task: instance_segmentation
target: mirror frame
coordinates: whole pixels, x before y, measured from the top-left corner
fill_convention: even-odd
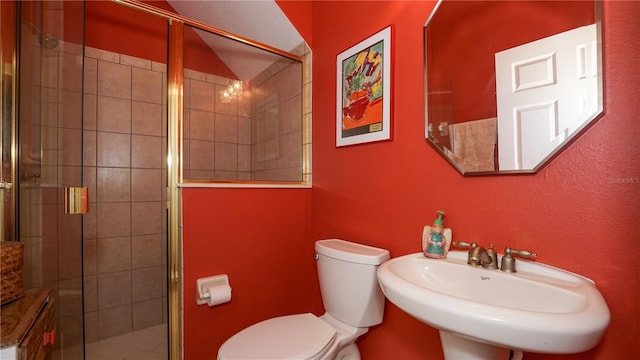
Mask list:
[[[423,28],[423,44],[424,48],[423,57],[424,105],[425,127],[424,133],[425,141],[429,144],[456,169],[464,176],[510,175],[516,174],[536,174],[583,134],[587,129],[597,122],[605,113],[604,104],[603,77],[604,79],[602,45],[602,0],[594,0],[595,23],[596,27],[597,70],[598,74],[597,84],[598,102],[596,111],[590,116],[569,136],[563,141],[555,147],[553,151],[539,162],[533,169],[513,170],[471,171],[465,170],[453,159],[435,142],[431,140],[429,134],[430,126],[436,126],[429,123],[428,81],[427,60],[428,56],[427,45],[427,27],[444,1],[445,0],[438,0],[427,19]]]

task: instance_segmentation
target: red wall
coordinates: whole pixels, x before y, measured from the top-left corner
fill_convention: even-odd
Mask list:
[[[497,1],[453,1],[442,5],[428,26],[427,41],[429,60],[427,67],[430,92],[437,91],[454,91],[455,100],[447,106],[453,108],[453,118],[442,120],[457,123],[497,116],[495,66],[494,54],[520,44],[524,44],[595,22],[595,11],[593,1],[545,1],[534,0],[513,2]],[[473,76],[469,76],[469,71],[473,71]]]
[[[386,248],[395,256],[419,251],[422,226],[432,223],[437,208],[446,210],[445,224],[453,229],[455,239],[535,250],[541,261],[591,277],[607,299],[613,319],[602,343],[592,351],[561,359],[628,359],[640,356],[637,340],[640,336],[640,263],[633,256],[640,231],[640,183],[640,126],[636,120],[640,111],[638,79],[640,49],[638,45],[640,2],[604,2],[605,116],[537,175],[464,178],[423,141],[422,27],[434,3],[414,1],[372,2],[319,1],[309,4],[280,5],[308,41],[313,37],[313,189],[286,190],[278,189],[183,189],[184,229],[184,344],[186,360],[214,358],[219,345],[229,336],[249,324],[280,314],[309,311],[322,314],[312,253],[315,239],[338,237]],[[335,60],[338,53],[388,25],[393,25],[394,141],[335,148]],[[371,329],[358,343],[364,359],[442,359],[437,332],[387,303],[384,323]],[[233,288],[232,302],[212,308],[195,305],[195,281],[198,277],[227,272]],[[528,354],[527,359],[551,359],[555,356]]]
[[[152,15],[109,1],[86,1],[85,45],[87,46],[151,60],[163,63],[167,62],[168,25],[165,19]],[[185,26],[184,35],[184,63],[186,68],[215,74],[220,76],[235,79],[235,75],[203,41],[190,26]],[[155,7],[175,13],[174,9],[165,1],[144,1]],[[65,9],[69,8],[69,4],[82,4],[81,2],[67,1]]]
[[[393,257],[419,251],[422,227],[433,222],[437,208],[446,210],[445,224],[453,229],[454,239],[496,244],[498,250],[507,245],[537,251],[539,261],[580,273],[594,280],[608,302],[612,315],[611,324],[601,344],[592,351],[562,359],[627,359],[640,357],[640,317],[640,263],[634,255],[640,235],[640,146],[639,65],[640,2],[604,1],[605,116],[537,175],[518,176],[464,177],[424,142],[422,70],[422,27],[434,3],[414,1],[329,2],[317,1],[312,6],[313,61],[313,176],[311,240],[328,237],[339,237],[390,249]],[[337,54],[389,24],[393,25],[394,123],[394,141],[335,148],[335,63]],[[437,331],[411,318],[388,302],[384,323],[374,328],[358,342],[364,359],[438,359],[442,357]],[[529,354],[526,359],[550,359],[555,357]]]
[[[310,241],[311,189],[192,189],[183,189],[183,287],[184,309],[184,359],[215,359],[220,345],[233,334],[252,324],[265,319],[291,313],[308,312],[311,294],[318,285],[314,271],[313,245]],[[196,305],[196,279],[218,274],[228,274],[233,293],[231,302],[213,307],[205,305]]]

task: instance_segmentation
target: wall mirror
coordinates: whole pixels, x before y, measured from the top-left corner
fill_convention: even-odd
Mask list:
[[[477,175],[523,173],[535,173],[585,130],[603,112],[602,81],[600,1],[461,1],[439,0],[424,27],[425,138],[454,166],[464,175]]]

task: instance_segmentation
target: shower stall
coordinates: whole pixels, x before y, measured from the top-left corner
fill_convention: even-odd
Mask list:
[[[310,156],[310,92],[304,96],[308,108],[303,109],[304,68],[303,55],[295,55],[228,34],[169,12],[132,0],[90,2],[70,1],[1,1],[2,35],[2,173],[0,193],[2,204],[2,240],[24,242],[23,280],[25,288],[52,288],[56,305],[56,340],[53,359],[99,359],[100,342],[151,329],[163,339],[154,351],[157,358],[181,358],[180,280],[179,183],[267,181],[303,183],[310,178],[310,168],[305,158]],[[249,53],[247,47],[263,53],[250,56],[268,65],[244,79],[227,67],[206,42],[240,42],[246,48],[230,52]],[[303,43],[295,52],[308,55],[308,49]]]
[[[85,345],[150,327],[164,327],[163,338],[168,339],[168,256],[167,167],[166,160],[167,126],[166,95],[166,77],[151,67],[166,63],[166,45],[162,48],[165,58],[156,62],[91,47],[85,43],[92,26],[85,22],[85,2],[24,1],[14,2],[13,17],[16,22],[16,123],[17,129],[14,153],[18,160],[11,196],[17,204],[15,218],[18,229],[7,237],[15,236],[24,243],[23,279],[25,288],[51,288],[55,296],[57,332],[54,359],[91,359]],[[89,194],[80,215],[68,208],[69,196],[79,191]],[[2,25],[12,15],[3,11]],[[111,42],[118,42],[122,37],[113,37]],[[167,342],[163,354],[168,357]],[[139,14],[139,19],[151,15]]]

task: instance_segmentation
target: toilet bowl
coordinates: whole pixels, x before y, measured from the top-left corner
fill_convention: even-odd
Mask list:
[[[315,360],[360,360],[360,355],[355,342],[357,338],[367,332],[369,327],[382,323],[385,299],[378,285],[376,274],[377,266],[391,257],[387,250],[336,239],[318,240],[315,245],[319,280],[323,303],[326,311],[322,316],[306,313],[282,316],[266,320],[248,327],[229,338],[218,350],[218,360],[278,359]]]

